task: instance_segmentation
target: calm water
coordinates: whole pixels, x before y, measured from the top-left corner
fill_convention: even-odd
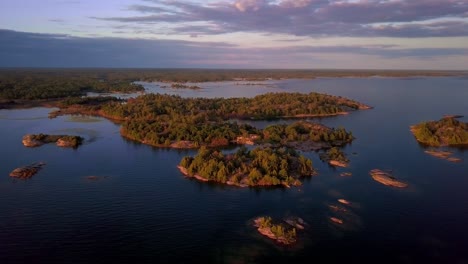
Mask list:
[[[331,263],[372,260],[379,263],[468,263],[468,193],[468,151],[454,150],[456,155],[464,160],[460,163],[453,163],[428,156],[409,131],[409,126],[424,120],[438,119],[445,114],[468,114],[468,78],[422,78],[400,79],[377,78],[357,79],[288,80],[268,82],[268,86],[209,83],[200,91],[162,89],[155,84],[144,84],[150,92],[163,91],[189,96],[219,97],[224,96],[252,96],[267,92],[290,91],[307,92],[314,91],[349,97],[374,106],[373,110],[356,112],[346,116],[314,120],[330,126],[342,126],[352,131],[357,139],[344,150],[352,160],[348,169],[334,169],[321,162],[315,152],[308,153],[320,175],[305,181],[303,187],[287,189],[244,189],[201,183],[184,178],[175,167],[183,156],[196,152],[157,149],[127,141],[120,137],[118,125],[100,118],[66,116],[53,119],[46,118],[50,109],[0,110],[0,213],[0,263],[119,263],[123,261],[165,263],[192,263],[198,261],[202,263]],[[280,218],[291,215],[302,217],[311,227],[300,234],[300,243],[292,248],[281,248],[256,233],[249,221],[260,214]],[[86,143],[77,150],[57,148],[54,144],[31,149],[22,146],[21,139],[25,133],[74,133],[87,138]],[[397,177],[409,183],[409,188],[402,190],[390,188],[373,181],[368,172],[373,168],[391,169]],[[25,181],[11,179],[8,175],[13,168],[42,160],[48,164],[32,179]],[[353,202],[346,212],[338,214],[330,210],[329,205],[335,205],[340,197]],[[328,218],[333,216],[341,217],[345,223],[341,226],[333,225]],[[340,172],[353,172],[352,177],[340,177]],[[255,122],[260,128],[272,122]],[[88,180],[86,176],[98,176],[98,180]]]

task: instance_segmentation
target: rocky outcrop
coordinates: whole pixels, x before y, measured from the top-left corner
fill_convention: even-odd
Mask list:
[[[398,180],[389,173],[378,169],[370,170],[370,174],[374,180],[384,185],[399,188],[404,188],[408,186],[408,184],[400,181]]]
[[[36,147],[40,146],[44,144],[44,142],[34,139],[33,135],[27,134],[29,135],[25,135],[22,139],[22,144],[27,147]]]
[[[453,157],[453,152],[436,150],[432,149],[430,150],[426,150],[425,153],[438,158],[448,160],[446,161],[455,162],[461,162],[461,159],[456,157]]]
[[[330,160],[328,163],[333,166],[342,167],[348,167],[348,163],[342,161],[334,160]]]
[[[10,178],[11,177],[22,179],[28,179],[30,178],[38,172],[45,164],[46,163],[40,162],[36,163],[34,163],[30,165],[22,167],[17,168],[13,170],[10,174]]]

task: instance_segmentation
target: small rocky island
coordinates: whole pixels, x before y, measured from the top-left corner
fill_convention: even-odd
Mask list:
[[[37,162],[39,163],[35,163],[25,166],[14,169],[10,174],[10,178],[11,177],[22,179],[28,179],[30,178],[38,172],[45,164],[44,162]]]
[[[461,116],[451,115],[453,116],[447,116],[437,121],[433,121],[423,122],[417,125],[411,126],[411,131],[415,137],[417,141],[426,145],[437,147],[448,146],[468,146],[468,123],[462,122],[456,119]]]
[[[349,160],[346,156],[339,148],[335,147],[329,149],[324,153],[320,154],[320,159],[329,163],[330,165],[340,167],[347,167],[349,162]]]
[[[394,187],[400,188],[404,188],[408,186],[408,184],[398,180],[389,172],[378,169],[374,169],[370,171],[370,174],[374,180],[384,185]]]
[[[274,222],[272,218],[268,216],[261,217],[254,218],[254,225],[259,233],[285,246],[294,244],[297,240],[297,229],[301,230],[304,229],[305,223],[302,218],[294,217],[290,217],[284,220],[284,222]]]
[[[453,156],[453,152],[447,151],[438,150],[434,149],[429,149],[424,151],[425,153],[438,158],[448,160],[446,161],[455,162],[459,162],[463,161],[459,158]]]
[[[183,158],[178,167],[183,174],[201,181],[210,181],[242,187],[255,186],[296,186],[301,185],[300,178],[317,174],[312,166],[312,161],[297,153],[294,149],[286,148],[267,148],[258,147],[252,150],[242,147],[235,153],[225,155],[219,151],[202,147],[195,157],[187,156]]]
[[[49,143],[56,143],[57,146],[63,147],[67,147],[76,148],[81,145],[84,139],[79,136],[65,135],[50,135],[40,133],[42,134],[28,134],[23,137],[22,142],[24,146],[29,147],[37,147]]]

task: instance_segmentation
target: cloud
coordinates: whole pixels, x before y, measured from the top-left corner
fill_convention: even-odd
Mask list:
[[[247,0],[223,1],[214,3],[200,4],[178,0],[149,0],[154,5],[134,5],[129,8],[142,14],[141,15],[124,17],[93,17],[96,19],[126,23],[174,23],[171,34],[217,34],[241,32],[281,33],[302,36],[341,36],[364,37],[370,36],[393,37],[434,37],[468,36],[468,0],[342,0],[338,1],[318,0]],[[208,26],[206,32],[192,32],[190,28],[179,24],[201,23]],[[213,32],[212,28],[218,28]]]
[[[0,29],[0,67],[115,67],[182,68],[193,67],[218,68],[363,68],[360,62],[370,63],[375,59],[376,68],[388,68],[385,63],[390,62],[402,68],[397,61],[401,59],[408,59],[425,68],[432,66],[447,68],[447,64],[427,64],[427,60],[434,62],[452,57],[465,61],[459,67],[468,68],[468,48],[459,49],[406,49],[393,45],[367,45],[305,46],[289,46],[273,48],[245,48],[230,44],[218,42],[205,42],[170,40],[158,40],[91,37],[87,38],[74,37],[60,34],[44,34],[21,32]],[[373,67],[372,64],[364,64],[368,67]]]

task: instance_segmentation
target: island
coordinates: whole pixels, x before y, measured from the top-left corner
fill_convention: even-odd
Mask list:
[[[11,177],[22,179],[28,179],[30,178],[38,172],[45,164],[44,162],[38,162],[32,164],[14,169],[10,174],[10,178]]]
[[[201,181],[209,181],[242,187],[267,186],[284,186],[288,187],[301,185],[300,177],[307,177],[317,174],[312,165],[312,161],[297,153],[294,149],[286,148],[268,148],[258,147],[252,150],[242,147],[234,153],[225,155],[221,152],[217,150],[201,147],[196,157],[187,156],[182,159],[178,167],[183,174]]]
[[[390,172],[381,170],[379,169],[374,169],[370,171],[370,174],[374,180],[384,185],[399,188],[404,188],[408,186],[408,184],[398,180],[393,176],[392,176]]]
[[[198,90],[202,89],[201,87],[194,85],[187,85],[179,83],[174,83],[169,86],[173,89],[185,89]]]
[[[37,147],[49,143],[56,143],[57,146],[64,147],[76,148],[82,143],[84,139],[80,136],[66,135],[50,135],[40,133],[42,134],[28,134],[23,137],[22,142],[24,146],[29,147]]]
[[[463,161],[459,158],[451,156],[453,155],[453,152],[448,151],[444,151],[435,149],[429,149],[424,151],[425,153],[438,158],[448,160],[446,161],[455,162],[459,162]]]
[[[346,156],[339,148],[335,147],[329,149],[325,152],[320,154],[319,156],[322,161],[327,161],[330,165],[340,167],[347,167],[348,165],[349,160]],[[346,176],[348,175],[343,175]]]
[[[468,123],[457,120],[458,116],[454,115],[449,115],[437,121],[433,121],[423,122],[417,125],[411,126],[411,131],[415,137],[417,141],[423,144],[436,147],[449,146],[468,146]]]
[[[259,233],[285,246],[294,244],[297,240],[297,232],[295,227],[294,227],[288,226],[282,223],[274,223],[272,218],[268,216],[261,216],[263,217],[258,217],[254,219],[254,225]],[[288,220],[290,221],[285,221],[286,223],[290,222],[294,226],[298,223],[296,221]],[[302,223],[301,227],[303,227],[304,222],[301,218]]]
[[[122,136],[132,140],[158,147],[179,147],[178,141],[189,141],[194,144],[182,144],[189,147],[230,145],[240,137],[252,139],[252,135],[261,136],[267,140],[285,144],[296,145],[311,149],[316,148],[329,147],[331,145],[301,144],[309,139],[309,143],[313,141],[326,141],[338,145],[349,143],[353,139],[352,134],[341,128],[334,130],[320,125],[303,122],[290,125],[279,125],[271,126],[262,131],[247,125],[238,125],[234,120],[264,120],[284,118],[300,118],[337,115],[343,112],[370,108],[365,105],[345,98],[313,93],[308,94],[292,93],[270,93],[250,98],[184,98],[172,95],[150,94],[129,100],[126,104],[111,102],[100,108],[106,117],[118,120],[124,120],[121,129]]]

